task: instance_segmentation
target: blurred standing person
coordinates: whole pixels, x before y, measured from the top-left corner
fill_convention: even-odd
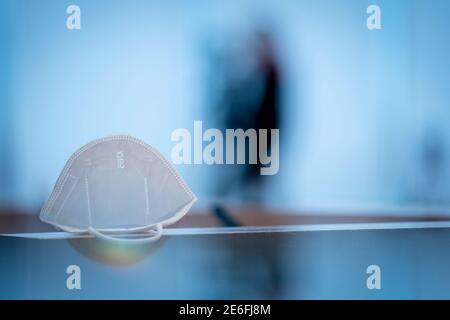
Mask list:
[[[448,162],[447,155],[445,136],[440,128],[435,124],[427,130],[421,148],[421,153],[420,162],[422,169],[422,181],[419,194],[419,198],[422,203],[433,206],[436,205],[448,204],[448,199],[446,187],[447,167]]]
[[[241,129],[246,130],[254,128],[258,134],[259,129],[266,129],[268,134],[267,145],[267,150],[259,150],[259,142],[257,148],[258,154],[270,154],[272,146],[270,135],[271,129],[280,129],[281,123],[281,94],[282,84],[280,66],[272,36],[267,31],[259,31],[252,35],[251,40],[240,45],[239,50],[228,52],[223,60],[223,79],[221,79],[221,87],[219,103],[221,114],[221,126],[227,129]],[[242,200],[258,202],[262,201],[262,189],[264,176],[260,174],[262,165],[259,161],[255,164],[249,164],[249,156],[250,148],[246,142],[246,164],[227,171],[225,178],[220,180],[218,194],[223,195],[234,195]]]
[[[268,33],[262,32],[257,35],[256,46],[256,51],[258,62],[258,66],[262,84],[261,96],[258,104],[255,110],[255,128],[259,133],[259,129],[266,129],[269,135],[272,129],[280,129],[280,122],[281,104],[280,97],[281,83],[280,66],[275,51],[273,41]],[[258,185],[262,184],[260,172],[262,166],[260,162],[256,165],[250,165],[247,171],[247,175],[244,179],[243,183],[245,184],[254,182]],[[265,154],[271,153],[272,140],[268,138],[267,150],[261,150]],[[258,153],[259,151],[259,143],[258,145]]]
[[[214,114],[221,130],[228,129],[254,129],[258,134],[260,129],[267,129],[267,141],[266,150],[260,150],[259,140],[256,149],[257,153],[270,155],[272,147],[271,134],[272,129],[281,129],[281,119],[282,107],[281,102],[282,78],[280,64],[276,52],[276,48],[272,36],[266,30],[261,30],[252,34],[249,41],[238,42],[236,38],[218,54],[213,55],[213,71],[211,75],[212,82],[207,83],[210,87],[219,91],[214,96],[214,90],[209,91],[216,100],[218,108]],[[276,298],[282,296],[285,284],[285,280],[283,276],[284,264],[283,255],[283,236],[271,236],[266,238],[257,238],[244,241],[240,238],[229,242],[231,255],[229,263],[227,276],[233,279],[241,278],[242,288],[257,288],[262,298]],[[221,171],[214,175],[214,184],[218,187],[216,191],[222,201],[226,196],[231,196],[235,199],[260,205],[264,197],[262,189],[265,181],[271,177],[261,175],[262,163],[250,164],[249,159],[250,146],[246,141],[245,152],[245,165],[220,166],[216,169]],[[238,216],[232,216],[225,205],[215,204],[212,209],[216,217],[226,226],[239,226]],[[269,249],[265,252],[259,251],[249,254],[255,245],[255,241],[259,243],[264,242]],[[262,271],[257,273],[253,272],[256,268]],[[238,154],[235,146],[234,155]]]

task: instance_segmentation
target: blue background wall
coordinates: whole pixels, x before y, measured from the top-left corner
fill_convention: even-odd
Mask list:
[[[205,48],[216,43],[238,43],[261,21],[269,21],[275,35],[286,77],[284,94],[286,123],[279,174],[271,178],[264,195],[265,205],[299,211],[306,208],[353,209],[370,209],[382,207],[448,207],[450,196],[450,110],[448,103],[450,96],[450,54],[448,18],[450,4],[447,0],[383,1],[342,0],[338,1],[195,1],[99,1],[3,0],[0,5],[0,198],[3,203],[12,203],[35,212],[49,194],[65,162],[78,147],[100,136],[123,133],[139,137],[161,150],[168,158],[174,143],[170,141],[170,133],[181,126],[192,130],[194,120],[203,119],[206,125],[212,116],[208,109],[208,78],[206,74]],[[212,198],[211,190],[216,181],[209,167],[181,165],[178,169],[200,198],[199,206]],[[366,27],[366,7],[374,2],[382,9],[382,30],[370,32]],[[82,30],[70,31],[65,27],[67,6],[74,3],[81,7]],[[439,151],[438,164],[431,169],[423,163],[424,146],[429,144]]]

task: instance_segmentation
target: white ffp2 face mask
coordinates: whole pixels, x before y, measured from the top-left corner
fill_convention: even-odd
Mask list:
[[[162,227],[175,222],[185,215],[196,200],[195,196],[171,165],[158,151],[140,140],[129,136],[112,136],[95,140],[79,149],[71,156],[58,179],[53,191],[40,213],[40,219],[68,232],[87,232],[104,239],[125,241],[139,243],[156,241],[161,237]],[[149,234],[142,238],[125,239],[117,236],[137,232],[145,232]]]

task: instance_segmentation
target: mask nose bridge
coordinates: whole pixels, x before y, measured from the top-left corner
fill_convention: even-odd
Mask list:
[[[130,161],[130,164],[135,171],[143,175],[143,181],[145,197],[145,203],[146,207],[144,220],[146,224],[150,224],[151,208],[151,204],[154,200],[158,198],[162,192],[167,180],[169,176],[169,170],[164,170],[165,172],[163,177],[158,184],[156,189],[153,185],[151,189],[150,187],[152,176],[152,165],[158,164],[158,159],[152,155],[146,155],[146,157],[139,159],[134,153],[130,153],[130,157],[136,157]],[[152,190],[152,195],[150,195],[149,191]],[[135,161],[141,162],[139,164],[135,162]],[[140,169],[139,166],[143,166]]]
[[[144,219],[145,223],[148,223],[148,221],[150,214],[150,209],[149,188],[149,183],[148,183],[150,172],[150,168],[151,162],[147,161],[142,161],[145,165],[144,164],[144,168],[140,169],[139,168],[138,164],[134,162],[139,159],[137,158],[132,158],[135,156],[133,152],[129,152],[129,160],[130,158],[129,164],[131,167],[137,174],[141,174],[143,177],[144,196],[145,202],[145,214]]]
[[[89,227],[93,227],[92,222],[92,216],[91,203],[90,196],[89,183],[88,174],[92,167],[92,162],[90,158],[89,158],[85,160],[85,164],[84,168],[83,177],[85,191],[86,199],[86,205],[88,217],[88,223]]]
[[[151,205],[149,181],[151,172],[151,168],[154,158],[145,159],[141,164],[134,162],[139,159],[133,154],[129,153],[127,162],[130,170],[132,170],[135,174],[139,175],[143,175],[142,184],[145,194],[144,198],[145,204],[145,215],[143,221],[147,225],[149,222]],[[82,181],[84,185],[86,204],[88,219],[88,224],[90,228],[94,228],[93,221],[93,213],[95,216],[95,212],[92,211],[91,198],[92,198],[90,184],[89,175],[92,174],[92,170],[96,170],[95,162],[90,158],[84,159],[82,174]],[[156,196],[160,194],[168,176],[168,172],[166,172],[162,183],[156,192]]]
[[[148,178],[151,175],[150,164],[147,165],[147,170],[148,172],[145,178],[146,190],[146,198],[149,204],[149,208],[150,210],[150,206],[151,202],[157,200],[160,196],[164,188],[169,177],[170,172],[167,170],[165,170],[164,176],[158,184],[158,188],[152,188],[152,192],[153,192],[152,196],[150,197],[149,193],[148,184]],[[146,216],[146,222],[148,225],[150,216],[150,211],[149,209]]]
[[[145,219],[144,219],[146,224],[148,223],[150,214],[150,203],[149,194],[148,179],[150,172],[149,164],[147,164],[145,168],[146,173],[144,177],[144,184],[145,200],[146,206]]]
[[[69,174],[68,174],[67,178],[66,178],[64,183],[68,188],[67,194],[66,195],[59,206],[54,216],[54,221],[57,221],[59,216],[64,209],[65,206],[67,202],[70,198],[76,186],[79,181],[79,177]],[[53,203],[52,208],[53,209],[54,208],[54,204]]]

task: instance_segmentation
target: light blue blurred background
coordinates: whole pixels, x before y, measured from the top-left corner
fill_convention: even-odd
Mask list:
[[[247,34],[261,23],[269,25],[274,36],[284,73],[282,148],[279,174],[269,178],[264,190],[263,205],[300,212],[306,208],[339,210],[352,209],[367,211],[387,207],[446,209],[450,202],[450,58],[449,0],[406,0],[274,1],[151,1],[129,0],[101,1],[1,0],[0,9],[0,204],[17,206],[29,212],[37,212],[49,194],[65,162],[76,149],[93,139],[106,135],[124,133],[139,137],[157,148],[168,158],[174,143],[169,139],[173,130],[184,127],[192,130],[194,120],[203,120],[207,127],[214,114],[210,111],[213,79],[208,56],[211,48],[243,44]],[[210,191],[217,182],[212,167],[181,165],[177,168],[200,199],[199,206],[217,196]],[[371,31],[366,28],[366,7],[374,2],[382,9],[382,30]],[[66,7],[74,3],[81,7],[82,29],[70,31],[66,27]]]

